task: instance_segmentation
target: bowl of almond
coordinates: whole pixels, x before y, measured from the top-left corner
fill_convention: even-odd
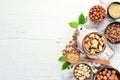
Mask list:
[[[83,40],[82,43],[83,51],[87,54],[85,55],[92,56],[96,56],[100,54],[105,50],[106,46],[106,40],[104,36],[98,32],[93,32],[87,35],[86,36]]]

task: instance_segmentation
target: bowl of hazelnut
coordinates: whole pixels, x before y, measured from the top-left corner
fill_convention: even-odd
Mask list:
[[[92,76],[92,69],[88,64],[84,63],[79,63],[81,64],[76,65],[73,72],[74,75],[77,80],[89,80]]]
[[[105,66],[105,67],[97,71],[97,72],[94,76],[94,80],[120,80],[120,73],[117,69],[113,68],[110,66]]]
[[[104,36],[98,32],[93,32],[89,34],[85,36],[85,37],[82,42],[83,51],[84,51],[86,55],[91,56],[97,56],[102,53],[105,49],[107,44],[106,45],[106,40]]]
[[[107,14],[107,13],[103,6],[99,5],[96,5],[92,7],[89,12],[89,17],[93,22],[97,23],[102,22],[105,18]]]

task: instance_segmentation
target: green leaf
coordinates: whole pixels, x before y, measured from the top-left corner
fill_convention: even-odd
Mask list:
[[[62,70],[64,70],[71,64],[68,62],[64,62],[62,66]]]
[[[61,58],[60,56],[58,60],[62,62],[66,60],[65,57],[66,56],[61,56]]]
[[[79,23],[74,21],[70,22],[69,25],[73,28],[74,28],[78,27]]]
[[[83,13],[81,13],[78,19],[79,24],[84,24],[85,22],[85,18]]]

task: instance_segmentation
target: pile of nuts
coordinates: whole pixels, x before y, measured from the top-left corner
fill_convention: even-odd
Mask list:
[[[120,23],[111,23],[113,24],[109,24],[107,28],[106,27],[105,35],[108,40],[112,43],[120,42]]]
[[[97,55],[101,53],[106,47],[106,41],[102,34],[101,34],[97,32],[93,32],[93,33],[88,34],[84,39],[82,43],[83,49],[85,52],[86,53],[89,55]]]
[[[111,69],[108,68],[107,70],[107,68],[99,72],[95,75],[94,80],[119,80],[117,75],[117,71],[113,69],[109,68]]]
[[[78,64],[75,68],[74,71],[74,75],[77,80],[87,80],[91,77],[92,71],[91,67],[88,65],[84,63],[80,63],[82,64]]]
[[[77,46],[77,36],[78,30],[75,30],[73,34],[72,39],[69,43],[70,44],[66,45],[66,47],[63,51],[63,55],[67,56],[66,57],[66,61],[71,63],[75,63],[79,61],[80,56],[80,52]]]
[[[102,6],[98,5],[97,5],[95,6],[94,6],[90,9],[89,14],[90,19],[95,22],[101,22],[105,19],[106,15],[106,11],[105,10]]]

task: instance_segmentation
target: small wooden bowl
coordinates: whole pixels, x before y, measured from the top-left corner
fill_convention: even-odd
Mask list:
[[[111,70],[115,70],[116,72],[116,74],[118,78],[118,80],[120,80],[120,72],[116,69],[111,66],[106,65],[104,66],[95,73],[93,77],[94,79],[95,80],[96,76],[99,72],[101,72],[105,69]]]
[[[98,32],[93,32],[87,35],[86,36],[83,40],[82,45],[83,49],[86,54],[86,55],[91,56],[97,56],[102,53],[105,49],[107,44],[106,41],[106,40],[103,34],[101,34]],[[104,43],[105,41],[104,45],[103,50],[96,54],[91,54],[88,52],[89,51],[85,49],[84,45],[86,37],[90,36],[92,34],[96,34],[104,38]]]
[[[96,23],[100,23],[104,21],[106,19],[107,13],[107,12],[103,6],[99,5],[93,5],[95,6],[91,7],[90,11],[89,9],[89,18],[92,22]],[[100,8],[95,9],[97,8],[94,7],[98,7],[99,6],[103,9],[105,14],[103,19],[103,17],[101,17],[101,15],[99,15],[99,17],[98,16],[98,15],[95,14],[102,12],[100,13],[104,13],[100,10],[101,11],[92,11],[92,13],[91,12],[91,10],[95,10],[93,9],[99,10]],[[101,21],[98,21],[95,19],[96,17],[99,18],[100,18],[101,18]],[[91,16],[93,17],[95,18],[92,18],[91,17],[90,18],[91,14],[93,14],[97,16]],[[97,13],[94,13],[95,12]]]
[[[112,4],[119,4],[120,6],[120,2],[113,2],[108,6],[107,10],[108,16],[113,19],[119,19],[120,17],[116,18],[114,18],[110,15],[109,10],[109,9]]]
[[[86,80],[91,80],[89,79],[93,77],[92,70],[91,66],[85,63],[81,63],[79,64],[77,64],[74,69],[73,72],[73,74],[76,79],[77,80],[76,76],[75,75],[75,71],[76,67],[77,67],[81,64],[83,64],[87,65],[90,69],[91,70],[90,77]]]

